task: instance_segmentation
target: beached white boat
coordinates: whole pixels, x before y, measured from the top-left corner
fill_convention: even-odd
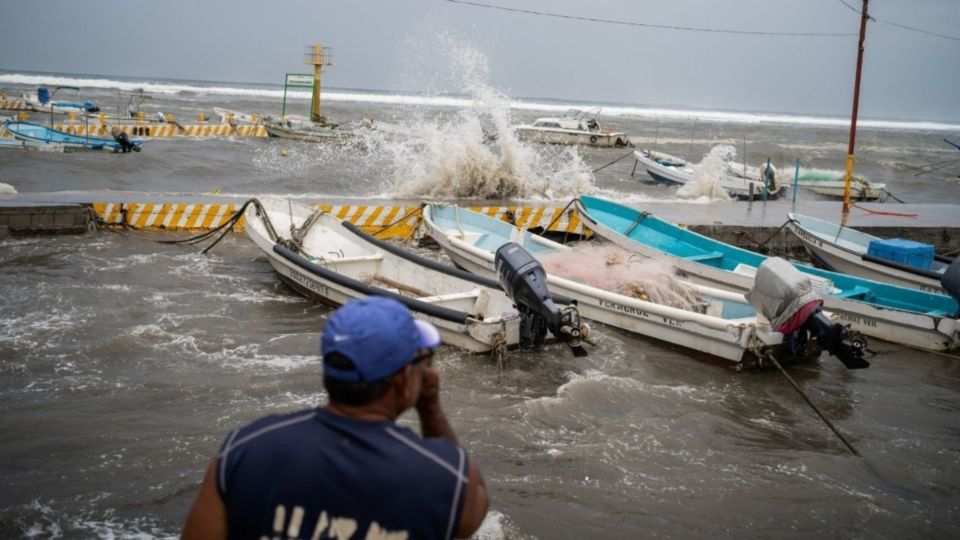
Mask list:
[[[279,121],[264,120],[263,124],[269,136],[305,142],[324,143],[346,142],[356,137],[356,133],[335,127],[318,125],[308,122],[302,122],[286,119]]]
[[[801,169],[797,181],[797,185],[824,196],[834,198],[843,198],[845,186],[842,174],[838,176],[832,172],[810,169]],[[888,196],[883,183],[872,183],[861,177],[853,177],[851,183],[851,199],[858,200],[881,201]],[[793,173],[787,170],[784,175],[783,184],[790,185],[793,181]]]
[[[768,355],[780,356],[782,361],[788,355],[784,345],[784,335],[772,330],[765,320],[758,319],[756,310],[741,294],[685,283],[680,285],[697,300],[680,307],[643,300],[644,295],[634,296],[598,288],[583,282],[548,273],[546,279],[552,292],[576,299],[580,314],[585,318],[636,333],[719,359],[737,369],[764,365]],[[457,265],[477,274],[490,277],[495,275],[495,251],[509,242],[516,242],[541,261],[549,255],[575,256],[569,247],[521,230],[505,222],[457,206],[429,205],[424,208],[423,223],[428,233]]]
[[[554,144],[583,145],[602,147],[623,147],[632,146],[625,133],[612,131],[602,127],[595,117],[588,112],[572,110],[560,117],[539,118],[531,124],[522,124],[511,127],[519,138],[525,141]]]
[[[221,123],[233,125],[238,123],[247,124],[259,123],[260,119],[259,115],[253,115],[219,107],[214,107],[213,109],[215,113],[219,118]]]
[[[933,255],[923,268],[869,255],[869,247],[871,242],[884,239],[853,229],[807,216],[790,213],[789,218],[788,229],[800,239],[813,259],[830,270],[859,276],[873,280],[887,282],[940,294],[947,294],[940,282],[952,259]]]
[[[752,195],[758,199],[764,198],[764,190],[768,199],[778,198],[783,190],[775,168],[771,164],[765,175],[765,180],[761,178],[760,169],[747,167],[746,173],[729,165],[726,171],[720,175],[719,181],[720,187],[732,197],[739,199],[747,199]],[[670,185],[684,185],[695,180],[698,171],[695,166],[683,159],[666,153],[644,149],[634,150],[634,156],[638,163],[643,165],[646,171],[655,181]]]
[[[22,94],[22,98],[34,111],[41,112],[68,113],[72,112],[82,115],[88,115],[100,113],[100,109],[97,105],[89,101],[79,102],[63,101],[65,100],[49,101],[50,93],[48,89],[44,88],[39,88],[36,94]]]
[[[923,349],[940,351],[960,349],[960,306],[955,298],[834,272],[800,264],[793,265],[809,277],[823,293],[824,308],[839,321],[868,336]],[[747,291],[753,286],[756,270],[768,257],[721,242],[657,218],[652,214],[596,197],[582,196],[576,200],[580,219],[597,235],[643,257],[668,261],[677,275],[698,283],[737,292]]]
[[[405,304],[415,316],[431,322],[439,329],[444,342],[474,352],[483,352],[518,344],[521,319],[511,300],[495,284],[450,267],[444,272],[437,268],[442,265],[426,266],[425,260],[366,236],[352,225],[300,203],[281,199],[261,199],[258,204],[250,204],[244,214],[247,234],[266,254],[282,281],[304,296],[328,305],[338,306],[353,298],[375,295],[393,296]]]

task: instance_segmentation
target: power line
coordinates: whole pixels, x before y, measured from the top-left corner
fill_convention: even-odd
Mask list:
[[[887,24],[904,29],[951,40],[960,41],[960,37],[951,36],[927,30],[877,18],[868,14],[868,18],[875,21]],[[861,15],[862,11],[849,4],[843,0],[838,0],[844,5],[859,15]]]
[[[464,0],[443,0],[450,3],[503,11],[564,19],[625,26],[670,30],[725,34],[797,37],[848,37],[858,35],[851,33],[811,33],[789,32],[772,32],[707,28],[634,22],[568,15],[563,14],[500,6]]]

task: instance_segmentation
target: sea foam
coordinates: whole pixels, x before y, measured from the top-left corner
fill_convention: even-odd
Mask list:
[[[700,110],[624,104],[607,104],[592,102],[547,102],[518,98],[509,101],[509,108],[516,110],[562,113],[570,109],[594,109],[601,107],[604,116],[615,117],[658,118],[685,120],[699,119],[718,123],[771,124],[849,128],[850,118],[795,114],[733,111]],[[76,75],[50,75],[26,73],[0,73],[0,84],[15,84],[33,86],[73,86],[128,91],[142,90],[149,94],[174,95],[188,93],[200,95],[215,95],[282,99],[284,93],[281,85],[270,86],[253,83],[210,83],[187,81],[149,81],[124,80]],[[475,107],[480,103],[474,96],[465,96],[336,89],[324,89],[324,100],[402,105],[420,105],[457,108]],[[858,121],[859,127],[913,131],[941,131],[954,132],[960,130],[960,124],[926,121],[871,119],[861,117]],[[311,92],[302,90],[289,90],[286,99],[310,100]]]

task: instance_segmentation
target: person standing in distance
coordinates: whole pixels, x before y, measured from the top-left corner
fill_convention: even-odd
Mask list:
[[[432,365],[433,350],[441,343],[435,326],[415,319],[401,303],[383,296],[350,301],[331,315],[321,338],[325,385],[330,401],[325,407],[262,418],[229,434],[216,457],[210,463],[181,535],[183,539],[255,538],[420,539],[468,537],[478,529],[488,510],[488,498],[480,470],[462,449],[440,405],[438,373]],[[418,414],[422,437],[395,423],[397,418],[412,406]]]

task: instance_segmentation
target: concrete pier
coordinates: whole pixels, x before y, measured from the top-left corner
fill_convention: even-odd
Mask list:
[[[76,204],[36,203],[21,205],[0,201],[0,238],[18,234],[75,234],[82,233],[95,229],[96,223],[95,217],[91,205]]]
[[[213,228],[222,223],[245,202],[246,198],[206,194],[185,194],[70,192],[19,194],[0,200],[0,234],[77,233],[92,229],[96,224],[149,230],[201,230]],[[754,251],[766,241],[763,251],[801,256],[803,249],[798,239],[786,230],[779,230],[791,212],[835,222],[842,221],[841,203],[831,201],[809,201],[792,204],[786,201],[689,203],[649,201],[629,205],[713,238]],[[884,238],[898,237],[934,244],[938,253],[955,254],[960,248],[960,204],[872,204],[860,203],[846,215],[847,226]],[[579,219],[565,201],[484,201],[435,201],[476,208],[529,229],[540,230],[549,226],[557,234],[581,232]],[[415,211],[425,200],[375,200],[332,197],[320,200],[300,198],[300,202],[326,208],[335,208],[334,213],[363,227],[374,229],[389,221],[396,221]],[[411,217],[409,222],[401,223],[382,237],[409,237],[416,220]]]

